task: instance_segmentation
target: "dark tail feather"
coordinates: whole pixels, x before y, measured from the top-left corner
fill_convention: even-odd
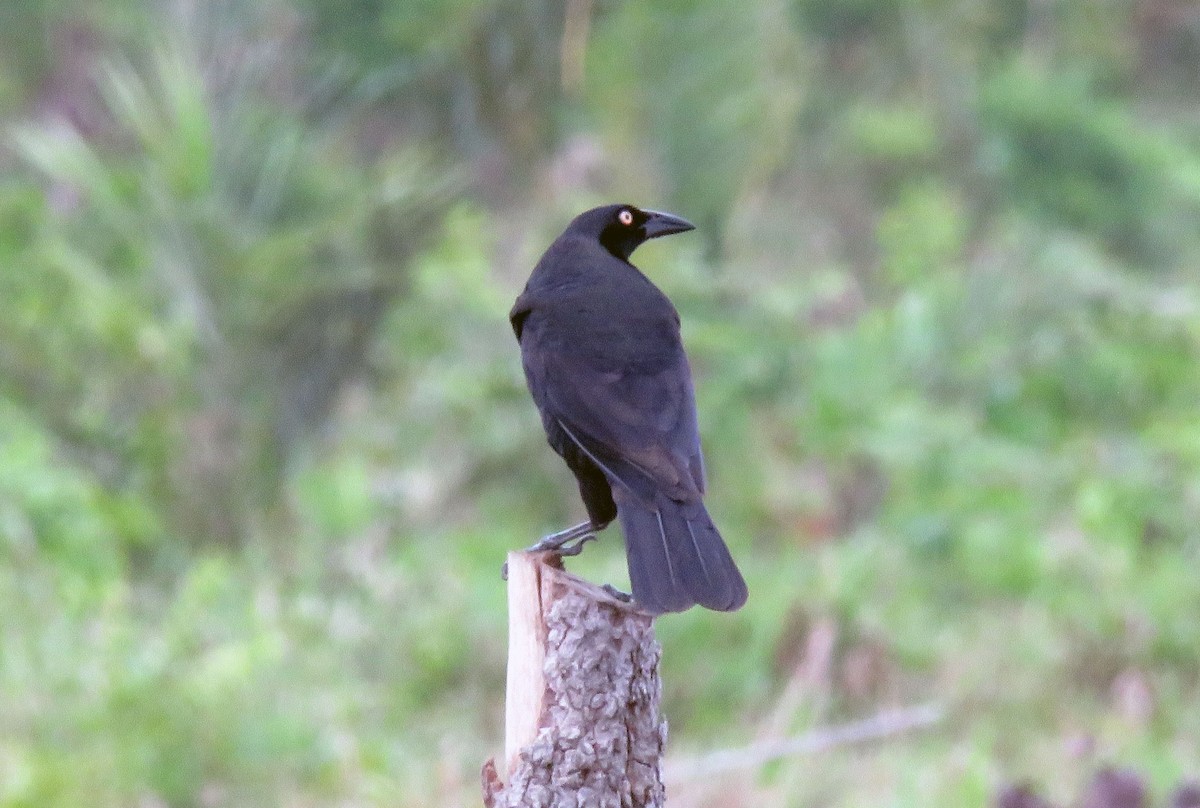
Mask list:
[[[646,610],[655,613],[682,611],[695,604],[719,611],[730,611],[740,608],[748,598],[746,585],[718,531],[701,503],[680,503],[660,495],[653,510],[629,496],[618,503],[618,514],[624,532],[629,572],[635,600]]]

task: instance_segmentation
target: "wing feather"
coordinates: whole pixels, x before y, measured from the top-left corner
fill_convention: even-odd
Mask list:
[[[681,501],[697,501],[703,490],[703,460],[700,450],[693,391],[687,363],[681,348],[672,361],[658,366],[634,365],[616,370],[582,367],[578,358],[552,354],[544,355],[546,404],[565,433],[602,469],[644,500],[655,490]]]

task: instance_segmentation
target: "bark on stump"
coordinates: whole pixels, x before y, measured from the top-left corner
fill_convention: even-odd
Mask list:
[[[506,713],[506,784],[502,782],[493,759],[483,765],[484,804],[489,808],[583,808],[662,808],[665,801],[661,764],[667,729],[659,709],[661,685],[657,670],[662,650],[653,635],[653,618],[595,586],[565,572],[557,556],[546,553],[511,553],[508,558],[509,616],[509,653]]]

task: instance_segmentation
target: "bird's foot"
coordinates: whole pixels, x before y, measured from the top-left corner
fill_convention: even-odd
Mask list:
[[[569,557],[579,555],[582,551],[584,544],[597,538],[596,531],[591,522],[584,522],[544,537],[532,546],[525,548],[523,552],[532,553],[551,552],[561,557]],[[508,565],[506,561],[501,568],[501,580],[508,580]]]
[[[578,555],[582,551],[583,545],[587,542],[596,538],[595,529],[590,520],[546,536],[533,546],[526,548],[525,552],[552,552],[565,557]]]
[[[555,551],[560,557],[571,557],[581,554],[583,547],[587,542],[595,540],[599,537],[593,532],[581,536],[578,540],[573,543],[566,543],[558,547]]]
[[[632,594],[626,593],[609,584],[603,584],[602,589],[612,597],[624,603],[633,603],[633,598]]]

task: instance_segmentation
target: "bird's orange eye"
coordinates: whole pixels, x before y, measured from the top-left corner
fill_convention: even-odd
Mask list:
[[[632,225],[634,218],[633,213],[628,209],[623,209],[618,214],[618,221],[623,225],[627,226]]]

